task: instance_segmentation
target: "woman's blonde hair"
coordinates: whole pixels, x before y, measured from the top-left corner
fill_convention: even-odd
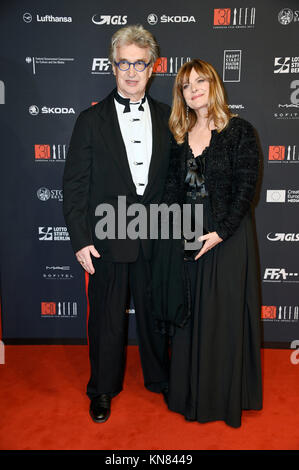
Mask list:
[[[230,111],[228,105],[226,95],[223,84],[218,74],[211,64],[199,59],[193,59],[182,66],[178,72],[175,81],[173,89],[173,100],[172,109],[169,121],[169,127],[175,138],[178,143],[183,143],[186,135],[194,126],[197,120],[196,113],[191,108],[187,109],[186,103],[183,94],[183,83],[188,82],[190,74],[193,69],[202,77],[208,80],[210,85],[209,91],[208,110],[208,122],[213,121],[218,132],[222,131],[228,124],[230,119],[234,116]]]

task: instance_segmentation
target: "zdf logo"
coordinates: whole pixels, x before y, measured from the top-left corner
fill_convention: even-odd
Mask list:
[[[127,16],[120,16],[116,15],[112,16],[110,15],[106,15],[94,14],[92,18],[92,22],[97,25],[122,25],[127,24]]]

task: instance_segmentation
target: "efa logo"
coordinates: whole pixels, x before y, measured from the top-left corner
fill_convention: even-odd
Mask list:
[[[214,27],[222,27],[227,28],[225,27],[246,28],[250,28],[254,27],[255,23],[255,19],[256,9],[255,7],[250,8],[250,7],[242,7],[238,8],[224,8],[214,9]]]
[[[231,9],[229,8],[223,8],[221,9],[214,9],[214,25],[230,25],[231,15]]]
[[[153,67],[153,73],[167,73],[167,58],[165,57],[159,57],[156,61]]]
[[[269,152],[268,157],[269,155],[269,160],[272,160],[281,161],[285,159],[285,146],[269,146]]]
[[[276,318],[277,307],[275,306],[262,306],[261,313],[261,318],[264,319],[272,319]]]
[[[35,159],[40,160],[47,160],[51,158],[50,151],[50,145],[39,145],[37,144],[34,146],[35,150]]]
[[[41,302],[41,315],[48,316],[52,316],[56,315],[56,303],[54,302]]]
[[[41,317],[47,318],[54,317],[66,318],[73,317],[77,317],[78,309],[77,302],[63,301],[59,301],[57,302],[41,302]]]
[[[53,161],[64,162],[66,158],[66,145],[64,144],[55,144],[51,145],[45,144],[35,144],[34,147],[35,161]]]

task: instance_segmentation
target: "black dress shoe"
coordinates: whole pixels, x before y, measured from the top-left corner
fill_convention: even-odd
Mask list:
[[[101,423],[107,421],[110,415],[111,397],[107,394],[101,394],[91,400],[90,408],[89,412],[91,417],[94,422]]]

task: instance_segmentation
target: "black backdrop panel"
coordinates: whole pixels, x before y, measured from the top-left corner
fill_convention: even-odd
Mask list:
[[[299,168],[299,55],[298,44],[299,22],[299,3],[293,0],[287,2],[259,0],[253,3],[241,1],[219,3],[199,1],[155,1],[150,2],[91,0],[82,2],[69,0],[27,1],[2,1],[0,8],[1,69],[0,73],[1,165],[1,208],[2,212],[1,261],[2,332],[4,341],[86,341],[86,314],[85,277],[72,252],[62,213],[62,177],[66,153],[74,123],[80,111],[101,100],[115,85],[108,58],[110,36],[123,25],[140,23],[154,33],[160,45],[160,58],[156,65],[150,91],[153,97],[170,104],[174,78],[180,65],[194,57],[199,57],[213,64],[224,81],[232,110],[251,122],[257,130],[263,155],[262,176],[256,203],[256,225],[260,259],[263,306],[261,313],[264,345],[279,344],[285,346],[299,337],[298,309],[299,268],[298,263],[299,220],[298,216],[299,188],[298,180]],[[134,306],[131,300],[127,310],[130,342],[136,342]]]

